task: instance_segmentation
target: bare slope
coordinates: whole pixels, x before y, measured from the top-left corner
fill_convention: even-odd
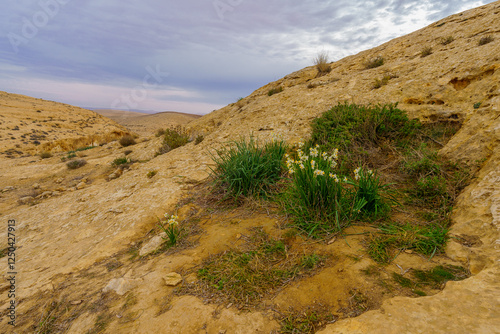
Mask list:
[[[116,123],[92,111],[60,103],[4,92],[0,92],[0,144],[3,156],[18,156],[26,153],[33,154],[45,151],[58,152],[91,145],[99,145],[121,137],[130,132]]]
[[[279,327],[269,310],[243,312],[231,305],[206,304],[203,297],[173,295],[173,288],[165,283],[165,275],[173,271],[183,273],[184,283],[195,281],[197,276],[184,270],[195,267],[207,256],[233,247],[250,226],[262,225],[269,230],[281,222],[275,217],[220,217],[218,212],[209,211],[209,218],[200,222],[202,231],[193,247],[171,254],[167,253],[132,261],[129,257],[150,241],[152,228],[165,211],[171,213],[193,183],[207,179],[211,160],[206,150],[252,132],[263,140],[278,134],[291,141],[308,136],[310,120],[339,102],[374,103],[400,102],[399,107],[424,120],[444,119],[463,120],[463,127],[440,152],[454,159],[468,161],[481,167],[477,178],[460,196],[453,215],[452,236],[466,235],[479,241],[470,244],[451,239],[447,251],[448,260],[465,264],[474,276],[461,282],[449,282],[443,291],[433,296],[418,298],[399,297],[386,300],[381,308],[328,325],[322,333],[496,333],[500,327],[500,146],[500,33],[499,28],[500,6],[498,2],[446,18],[416,32],[332,64],[332,72],[317,79],[314,67],[303,69],[259,89],[241,101],[193,121],[190,125],[195,131],[206,134],[199,146],[192,143],[157,157],[153,154],[160,144],[158,137],[127,148],[121,148],[116,142],[83,152],[88,164],[81,169],[68,171],[58,156],[43,160],[31,158],[1,159],[2,220],[15,219],[20,240],[17,255],[19,259],[18,300],[19,333],[39,328],[42,320],[56,318],[54,327],[73,333],[97,332],[102,324],[107,333],[239,333],[268,332]],[[319,296],[329,287],[343,280],[353,289],[363,284],[359,269],[370,263],[365,256],[360,262],[338,262],[309,280],[299,281],[288,288],[305,300],[310,296]],[[139,161],[117,179],[110,179],[112,159],[124,156],[127,149],[132,151],[128,156]],[[333,253],[363,257],[361,246],[350,243],[352,248],[334,242],[329,248]],[[364,62],[378,56],[385,58],[384,66],[366,70]],[[373,83],[386,75],[391,77],[384,86],[374,90]],[[192,206],[181,204],[180,218],[188,217]],[[299,299],[280,296],[273,302],[287,304]],[[1,294],[0,306],[4,311],[8,303],[7,294]],[[493,42],[479,46],[479,39],[492,35]],[[21,204],[17,200],[28,196],[33,198],[31,205]],[[269,89],[282,86],[283,92],[268,96]],[[0,328],[10,331],[5,315],[0,321]],[[124,294],[102,291],[110,283],[114,283],[114,290]],[[421,58],[422,49],[432,47],[432,54]],[[339,287],[332,299],[347,293]],[[154,169],[157,173],[152,179],[145,176]],[[8,291],[8,284],[4,282],[1,288]],[[451,35],[452,43],[443,43]],[[344,264],[350,268],[346,274]]]

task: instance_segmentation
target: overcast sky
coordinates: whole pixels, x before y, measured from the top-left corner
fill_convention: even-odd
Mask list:
[[[204,114],[233,102],[266,84],[311,64],[314,57],[320,51],[327,51],[332,61],[374,47],[391,39],[414,31],[447,16],[495,1],[439,0],[338,0],[334,1],[308,0],[141,0],[1,0],[0,25],[0,90],[87,107],[132,110],[176,111]]]

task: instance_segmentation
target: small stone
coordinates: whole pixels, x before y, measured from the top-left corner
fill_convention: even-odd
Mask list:
[[[40,188],[40,184],[38,183],[36,183],[32,185],[33,189],[39,189]]]
[[[54,182],[58,184],[62,183],[64,180],[63,178],[59,178],[54,181]]]
[[[77,190],[83,189],[86,185],[86,183],[84,182],[80,182],[76,187]]]
[[[335,242],[336,240],[335,236],[334,238],[332,238],[329,242],[328,240],[328,245],[329,245]]]
[[[34,198],[30,196],[27,196],[23,197],[18,200],[19,204],[28,204],[33,202]]]
[[[38,199],[47,198],[51,196],[52,196],[52,191],[46,191],[36,197]]]
[[[140,256],[144,256],[149,254],[153,252],[157,249],[162,245],[164,241],[161,235],[157,235],[149,240],[140,250],[139,253]]]
[[[180,274],[174,272],[167,274],[164,278],[165,284],[168,286],[175,286],[182,282],[182,277]]]
[[[5,187],[2,191],[3,193],[16,189],[12,186],[9,186]]]
[[[78,300],[74,301],[71,301],[70,304],[73,305],[78,305],[82,303],[84,301],[82,300]]]
[[[404,253],[411,254],[413,253],[413,251],[408,249],[404,251],[406,252]]]
[[[103,292],[114,291],[119,295],[123,295],[134,288],[136,286],[135,285],[132,280],[127,279],[123,278],[120,278],[116,279],[112,279],[108,284],[103,290]]]

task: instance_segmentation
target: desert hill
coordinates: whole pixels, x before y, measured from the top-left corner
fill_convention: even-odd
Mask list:
[[[60,103],[33,98],[21,95],[0,92],[0,141],[2,148],[2,155],[7,156],[18,156],[28,153],[32,154],[47,151],[59,152],[83,146],[98,145],[117,139],[130,132],[120,125],[89,110]]]
[[[119,333],[267,333],[277,331],[290,308],[301,310],[327,305],[333,312],[358,305],[347,316],[322,323],[320,333],[496,333],[500,327],[500,131],[500,0],[490,4],[448,17],[418,31],[333,63],[329,73],[318,77],[316,67],[308,67],[258,89],[248,97],[186,124],[194,133],[205,135],[200,143],[192,142],[162,155],[155,154],[161,145],[161,137],[138,138],[137,144],[125,147],[114,141],[95,148],[74,152],[87,164],[75,170],[66,168],[68,152],[56,152],[48,159],[31,156],[0,160],[1,217],[3,221],[16,220],[18,271],[16,279],[18,332]],[[411,268],[429,268],[441,263],[465,266],[472,276],[464,280],[446,283],[444,289],[420,298],[398,293],[398,288],[386,289],[362,275],[375,264],[367,255],[362,240],[352,236],[323,243],[297,237],[293,245],[301,252],[316,250],[330,254],[332,260],[311,275],[289,282],[256,307],[239,307],[233,303],[223,303],[200,291],[184,293],[173,285],[184,287],[197,281],[200,265],[215,254],[227,252],[249,240],[249,228],[260,226],[271,235],[280,236],[286,219],[271,208],[254,202],[237,209],[222,209],[199,198],[213,162],[209,153],[227,142],[252,133],[262,141],[279,136],[291,143],[310,135],[310,121],[333,106],[346,101],[361,104],[399,103],[398,107],[425,122],[444,120],[461,124],[461,129],[441,148],[439,155],[474,166],[478,171],[470,185],[462,191],[453,209],[450,237],[445,253],[431,259],[408,253],[400,254],[397,262],[387,266],[381,277]],[[189,227],[192,238],[177,250],[163,250],[156,226],[159,217],[176,212]],[[10,331],[6,311],[0,321],[1,332]],[[120,169],[113,162],[125,158],[132,160],[128,168]],[[6,310],[9,300],[5,292],[0,299],[1,310]],[[373,59],[383,59],[382,66],[367,68]],[[362,227],[352,227],[350,235],[365,233]],[[10,287],[4,280],[0,289],[7,292]],[[174,282],[179,273],[182,282]],[[2,239],[0,249],[7,247]]]
[[[184,126],[191,121],[202,116],[199,115],[176,112],[161,112],[153,114],[146,114],[137,112],[103,109],[96,109],[95,112],[112,120],[136,133],[146,137],[156,133],[157,129],[162,129],[179,126]]]

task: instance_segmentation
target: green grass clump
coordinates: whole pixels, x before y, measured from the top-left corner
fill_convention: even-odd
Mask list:
[[[312,126],[311,145],[319,144],[324,150],[329,151],[337,149],[343,152],[344,162],[349,159],[347,167],[352,168],[357,165],[363,165],[370,161],[370,156],[367,152],[379,146],[384,140],[401,140],[413,136],[420,126],[417,120],[409,120],[405,112],[397,108],[397,105],[369,106],[358,105],[345,103],[337,105],[312,122]]]
[[[160,155],[168,152],[172,150],[185,145],[190,142],[190,134],[188,130],[181,126],[176,127],[164,130],[160,130],[156,133],[159,134],[163,133],[164,139],[160,148],[155,155]]]
[[[480,108],[481,104],[481,102],[477,102],[473,104],[473,108],[476,109]]]
[[[427,271],[419,270],[413,270],[413,275],[417,280],[421,284],[430,285],[431,287],[438,288],[444,283],[451,280],[456,281],[462,280],[470,276],[467,270],[462,267],[458,266],[447,265],[445,266],[437,266],[432,269]]]
[[[448,229],[443,227],[438,224],[433,224],[426,226],[419,226],[408,223],[403,225],[392,223],[387,223],[379,227],[379,234],[375,236],[369,241],[368,250],[369,255],[376,261],[380,263],[390,263],[396,255],[396,250],[401,251],[406,249],[410,249],[422,254],[431,257],[443,250],[446,245],[448,238],[447,234]]]
[[[320,307],[309,307],[305,310],[293,311],[288,312],[280,321],[281,327],[279,333],[282,334],[296,334],[303,333],[312,334],[324,327],[329,323],[335,320],[335,316],[325,307],[318,306]]]
[[[77,169],[84,166],[87,162],[83,159],[76,159],[78,160],[73,160],[66,163],[68,169]]]
[[[282,171],[282,160],[286,150],[286,144],[281,140],[274,140],[263,145],[259,145],[252,136],[248,141],[243,139],[231,143],[217,150],[212,154],[212,158],[216,165],[212,170],[212,183],[215,189],[222,193],[224,199],[231,198],[237,202],[241,197],[256,196],[266,196],[270,191],[272,187],[280,178]]]

